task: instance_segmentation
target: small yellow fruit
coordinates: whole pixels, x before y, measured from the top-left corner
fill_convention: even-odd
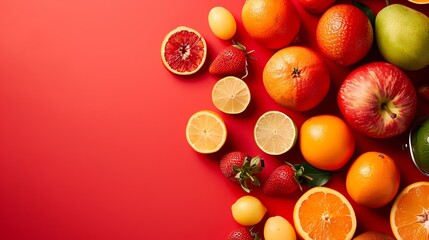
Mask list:
[[[223,40],[229,40],[235,35],[237,26],[236,27],[236,22],[234,17],[231,13],[231,12],[224,8],[219,6],[218,6],[211,9],[208,16],[208,20],[210,28],[214,34],[215,35],[219,38]]]
[[[274,216],[269,218],[268,218],[264,226],[264,236],[265,240],[282,240],[286,239],[291,240],[295,240],[296,238],[296,234],[294,229],[291,223],[287,220],[281,216]]]
[[[236,222],[244,226],[251,226],[255,225],[261,221],[265,214],[267,210],[266,208],[259,199],[255,197],[250,195],[246,195],[238,199],[231,207],[233,217]]]

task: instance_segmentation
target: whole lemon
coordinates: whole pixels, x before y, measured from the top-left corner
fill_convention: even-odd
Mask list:
[[[231,207],[232,214],[236,222],[244,226],[251,226],[255,225],[261,221],[265,214],[267,210],[266,208],[259,199],[255,197],[250,195],[246,195],[238,199]]]
[[[413,9],[400,4],[393,4],[384,8],[377,14],[375,22],[375,34],[378,47],[385,60],[405,70],[418,70],[423,68],[429,64],[429,17],[422,13]]]
[[[282,240],[286,239],[290,240],[294,240],[296,239],[296,235],[295,230],[291,223],[287,220],[281,216],[273,216],[269,218],[268,218],[264,226],[264,236],[265,240]]]

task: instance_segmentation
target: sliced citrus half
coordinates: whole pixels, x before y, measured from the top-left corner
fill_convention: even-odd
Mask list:
[[[161,48],[161,56],[164,66],[173,73],[180,75],[189,75],[198,71],[203,65],[206,59],[207,51],[207,46],[205,40],[199,32],[191,28],[183,26],[180,26],[169,32],[164,38]]]
[[[429,0],[408,0],[408,1],[413,3],[416,4],[429,4]]]
[[[357,221],[355,213],[349,201],[339,192],[333,189],[325,187],[313,187],[306,192],[299,198],[294,207],[293,216],[294,223],[296,230],[301,237],[306,240],[313,239],[313,240],[340,239],[352,239],[357,227]]]
[[[400,240],[405,239],[428,239],[429,235],[429,182],[425,181],[411,183],[401,191],[396,198],[392,206],[390,216],[390,223],[392,231],[396,239]]]
[[[254,138],[257,145],[262,151],[268,154],[273,155],[280,155],[287,152],[295,145],[297,138],[297,128],[295,124],[291,118],[287,115],[279,111],[268,111],[260,116],[255,125],[254,130]]]
[[[246,83],[242,80],[236,77],[232,76],[227,76],[217,81],[212,90],[212,100],[215,106],[221,111],[225,113],[232,114],[238,114],[242,112],[246,109],[250,102],[251,96],[250,91]]]
[[[227,129],[225,124],[222,118],[216,113],[212,111],[208,110],[202,110],[193,114],[190,118],[187,123],[186,130],[186,138],[190,146],[197,152],[206,154],[211,153],[217,152],[224,144],[226,140],[227,134]]]

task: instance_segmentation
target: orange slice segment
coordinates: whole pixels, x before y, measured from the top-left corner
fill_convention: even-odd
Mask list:
[[[356,230],[357,222],[355,213],[349,201],[339,192],[330,188],[324,187],[314,187],[309,190],[300,197],[294,207],[293,218],[296,230],[301,237],[306,240],[313,239],[313,240],[340,239],[352,239],[353,236]]]
[[[429,182],[425,181],[413,183],[404,188],[396,198],[392,206],[390,216],[390,224],[393,233],[397,240],[405,239],[429,239]]]
[[[236,77],[228,76],[217,81],[212,90],[212,100],[215,106],[220,110],[225,113],[232,114],[238,114],[242,112],[246,109],[250,102],[251,97],[249,88],[246,83],[242,80]]]
[[[208,110],[202,110],[193,114],[188,121],[186,128],[186,138],[190,146],[197,152],[206,154],[215,152],[219,150],[224,144],[226,140],[227,136],[227,131],[226,126],[222,118],[216,113],[212,111]]]

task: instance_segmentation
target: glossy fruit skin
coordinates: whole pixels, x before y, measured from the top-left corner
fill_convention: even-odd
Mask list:
[[[297,190],[299,187],[297,178],[295,174],[297,172],[290,165],[285,164],[278,167],[271,173],[269,177],[265,182],[263,186],[263,193],[268,196],[285,196]]]
[[[317,115],[306,120],[301,127],[299,137],[300,150],[305,160],[313,166],[322,170],[332,171],[340,169],[347,163],[354,153],[355,147],[355,140],[353,134],[347,124],[339,117],[332,115]]]
[[[429,119],[426,119],[422,124],[417,130],[415,134],[415,139],[413,149],[415,161],[419,163],[419,166],[427,172],[428,170],[429,172]]]
[[[328,93],[330,85],[330,74],[326,64],[321,55],[306,47],[298,46],[290,46],[277,51],[267,62],[263,71],[263,81],[265,89],[272,99],[284,107],[297,111],[306,111],[315,107],[325,98]]]
[[[392,4],[382,9],[377,15],[375,22],[376,41],[378,48],[384,59],[394,65],[406,70],[418,70],[423,68],[429,64],[429,53],[428,49],[429,43],[429,17],[422,13],[406,6],[399,4]]]
[[[291,0],[246,0],[243,6],[241,16],[244,27],[249,36],[263,47],[271,49],[278,49],[287,46],[294,40],[298,33],[300,28],[301,22],[299,14]]]
[[[372,208],[378,208],[383,206],[393,200],[399,190],[400,178],[400,173],[394,160],[389,156],[383,153],[370,151],[372,152],[366,152],[360,155],[352,164],[347,172],[346,181],[346,189],[351,198],[357,203]]]
[[[314,14],[322,14],[334,4],[336,0],[299,0],[300,5],[308,12]]]
[[[353,127],[365,135],[374,138],[388,138],[396,136],[406,131],[412,122],[416,111],[417,99],[415,89],[406,74],[398,68],[391,64],[384,62],[373,62],[361,66],[350,73],[343,82],[339,90],[337,99],[340,110],[348,123]],[[396,115],[391,117],[389,111]]]
[[[204,38],[201,34],[194,29],[184,26],[180,26],[166,34],[161,45],[161,58],[164,65],[171,72],[178,75],[190,75],[196,73],[204,65],[207,54],[207,45]]]
[[[234,151],[228,153],[224,155],[220,161],[220,167],[221,171],[225,177],[233,183],[240,185],[245,192],[250,192],[247,182],[251,183],[255,186],[260,186],[260,182],[256,175],[258,173],[264,169],[263,160],[258,157],[260,156],[252,157],[242,152],[238,151]]]
[[[366,56],[370,50],[373,42],[373,28],[368,18],[362,10],[350,4],[339,4],[331,7],[321,16],[316,29],[316,38],[317,44],[322,54],[331,61],[339,65],[348,66],[358,62]]]
[[[425,84],[421,86],[418,89],[418,93],[421,97],[427,101],[429,101],[429,84]]]
[[[291,223],[287,220],[281,216],[272,216],[267,219],[264,226],[264,239],[267,240],[294,240],[296,239],[296,235],[295,230]]]
[[[249,195],[244,196],[239,198],[231,207],[231,209],[234,220],[243,226],[253,226],[259,223],[263,218],[267,210],[266,208],[259,199],[253,196]]]
[[[236,22],[234,17],[230,11],[223,7],[218,6],[213,8],[212,8],[209,13],[208,18],[209,26],[212,31],[214,35],[223,40],[229,40],[235,35],[237,26],[236,27]]]
[[[230,46],[229,46],[222,50],[212,62],[209,68],[209,73],[215,75],[224,75],[222,76],[230,75],[238,77],[242,77],[246,75],[247,63],[247,54],[246,49],[235,44]]]
[[[220,161],[220,168],[223,175],[232,182],[238,184],[239,184],[238,180],[235,178],[236,172],[233,170],[234,166],[242,166],[246,157],[250,157],[250,156],[243,152],[237,151],[233,151],[235,152],[226,153],[228,154],[224,155]]]
[[[228,236],[226,239],[227,240],[254,240],[259,239],[246,227],[242,226],[238,228],[233,230]]]
[[[357,236],[352,239],[354,240],[394,240],[394,238],[384,233],[376,231],[368,231],[363,233],[362,233]]]

